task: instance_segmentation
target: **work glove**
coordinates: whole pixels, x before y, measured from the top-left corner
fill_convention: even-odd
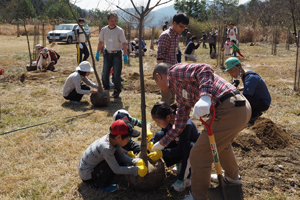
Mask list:
[[[124,55],[124,64],[127,64],[128,62],[128,56],[126,55]]]
[[[201,119],[199,118],[205,115],[210,113],[211,99],[211,97],[207,96],[201,96],[201,97],[198,102],[194,105],[193,114],[197,119]]]
[[[97,51],[95,57],[96,61],[99,61],[99,57],[100,53],[98,52]]]
[[[135,153],[134,155],[133,151],[129,151],[128,150],[127,155],[132,158],[136,158]]]
[[[144,165],[137,166],[138,168],[138,174],[140,177],[144,177],[147,173],[148,172],[148,168]]]
[[[145,165],[145,163],[143,159],[139,159],[136,164],[136,166],[141,166]]]
[[[148,143],[148,147],[147,145],[148,150],[151,150],[153,146],[153,142],[151,141],[149,142]]]
[[[83,45],[80,43],[79,45],[80,49],[83,49]]]
[[[153,134],[150,129],[147,129],[147,134],[146,132],[147,136],[147,142],[148,142],[152,139],[153,135]]]
[[[158,142],[155,143],[150,151],[152,152],[157,151],[164,149],[164,146],[160,144],[159,140]]]
[[[160,151],[150,152],[152,153],[148,154],[148,156],[152,161],[156,161],[160,159],[163,155],[161,149]]]

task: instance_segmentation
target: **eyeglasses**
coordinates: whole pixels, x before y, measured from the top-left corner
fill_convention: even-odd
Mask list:
[[[185,29],[186,26],[181,26],[180,24],[176,24],[182,29]]]

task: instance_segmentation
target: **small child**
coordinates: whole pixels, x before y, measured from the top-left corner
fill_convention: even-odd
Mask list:
[[[126,120],[130,122],[133,128],[135,126],[142,127],[142,121],[132,117],[131,116],[127,111],[123,109],[120,109],[116,111],[113,116],[113,121],[120,119]],[[129,156],[135,158],[135,154],[139,153],[141,150],[140,144],[134,141],[130,138],[129,142],[124,146],[123,147],[123,151]],[[152,139],[153,135],[151,131],[152,126],[150,122],[146,122],[147,134],[148,141],[150,141]]]
[[[188,43],[187,48],[185,50],[184,54],[186,58],[186,61],[192,61],[196,62],[197,60],[195,56],[194,55],[195,48],[196,49],[198,49],[199,45],[200,47],[201,41],[199,41],[197,42],[197,38],[196,36],[192,36],[192,40]],[[197,43],[197,44],[196,46],[195,43]]]
[[[234,53],[237,52],[238,54],[244,58],[245,58],[243,54],[241,54],[241,53],[238,46],[236,45],[236,41],[235,40],[231,40],[232,50],[232,55],[231,53],[232,57]]]
[[[78,168],[79,175],[83,182],[90,184],[94,187],[99,190],[103,190],[109,192],[113,192],[118,189],[118,185],[114,184],[111,184],[111,181],[116,174],[127,174],[138,175],[143,178],[147,173],[148,170],[143,160],[138,158],[131,158],[125,154],[122,149],[122,146],[125,146],[128,142],[130,137],[135,137],[139,135],[138,131],[133,129],[131,124],[129,121],[120,119],[113,122],[110,128],[110,133],[97,140],[90,145],[86,150],[83,155],[80,161]]]
[[[225,56],[230,56],[231,52],[230,53],[231,45],[230,38],[227,38],[225,44],[224,43],[225,52]]]
[[[187,187],[190,186],[190,167],[188,162],[190,151],[194,144],[197,140],[200,134],[196,126],[192,120],[188,119],[187,123],[184,129],[179,136],[172,142],[162,150],[156,151],[149,154],[148,155],[149,158],[154,161],[162,157],[165,161],[167,168],[181,161],[181,167],[178,177],[178,179],[172,186],[176,191],[181,192]],[[157,102],[153,107],[151,111],[152,118],[157,124],[161,129],[160,131],[155,134],[151,141],[154,143],[158,142],[160,139],[164,137],[174,124],[175,120],[177,105],[175,104],[168,105],[167,103],[163,102]]]

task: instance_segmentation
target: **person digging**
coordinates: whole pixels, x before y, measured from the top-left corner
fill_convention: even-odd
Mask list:
[[[52,70],[56,69],[54,67],[55,61],[51,61],[51,58],[47,48],[43,48],[43,49],[40,54],[41,54],[39,59],[38,65],[37,65],[39,69],[39,70],[44,72],[48,70],[54,71]]]
[[[116,174],[131,174],[137,176],[143,177],[148,173],[148,169],[143,160],[139,158],[132,158],[128,156],[123,152],[122,147],[126,145],[129,141],[129,137],[136,137],[140,134],[138,131],[133,129],[131,123],[126,120],[119,119],[113,122],[110,128],[109,134],[106,135],[97,140],[90,145],[83,154],[80,160],[78,168],[78,172],[80,177],[84,182],[89,184],[93,187],[99,190],[103,190],[109,192],[115,192],[118,188],[118,184],[111,184],[112,180]]]
[[[34,51],[37,51],[41,54],[37,57],[36,62],[37,63],[39,63],[39,61],[42,56],[41,52],[46,48],[48,50],[48,54],[50,55],[51,62],[47,69],[48,70],[54,71],[55,69],[54,65],[56,65],[60,56],[57,52],[51,49],[44,47],[40,44],[37,44]]]
[[[198,119],[205,115],[210,114],[211,105],[215,107],[216,116],[212,126],[212,130],[214,134],[216,143],[218,150],[221,165],[225,172],[225,179],[232,183],[241,184],[239,177],[239,169],[231,143],[240,131],[244,129],[251,116],[251,107],[247,99],[231,84],[215,73],[212,67],[207,64],[191,64],[181,63],[171,66],[166,63],[158,63],[153,70],[153,77],[158,87],[165,92],[174,91],[178,107],[173,126],[164,137],[154,144],[152,151],[160,151],[170,144],[176,137],[180,136],[188,121],[191,109],[193,107],[193,115]],[[191,194],[184,199],[208,200],[208,195],[207,190],[210,186],[211,176],[211,168],[213,161],[207,129],[205,128],[194,145],[190,153],[191,174],[192,178],[191,183]],[[210,115],[207,124],[212,119]]]
[[[243,95],[246,97],[250,104],[252,109],[252,114],[247,126],[252,126],[262,113],[263,112],[269,109],[271,101],[271,97],[268,89],[265,83],[259,75],[253,71],[249,69],[243,69],[240,61],[238,58],[232,57],[233,58],[228,58],[225,62],[226,71],[234,78],[233,83],[234,86],[238,87],[240,81],[237,79],[241,78],[244,86],[244,87],[239,90],[243,91]]]

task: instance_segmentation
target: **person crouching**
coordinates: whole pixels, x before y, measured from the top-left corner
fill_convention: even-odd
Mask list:
[[[65,99],[70,100],[71,103],[79,104],[84,94],[98,93],[98,90],[90,90],[90,86],[94,88],[98,88],[98,85],[89,80],[87,77],[90,73],[94,71],[89,62],[87,61],[82,61],[76,69],[76,71],[71,74],[67,79],[64,85],[62,94]],[[81,81],[85,82],[88,85],[81,85]]]

